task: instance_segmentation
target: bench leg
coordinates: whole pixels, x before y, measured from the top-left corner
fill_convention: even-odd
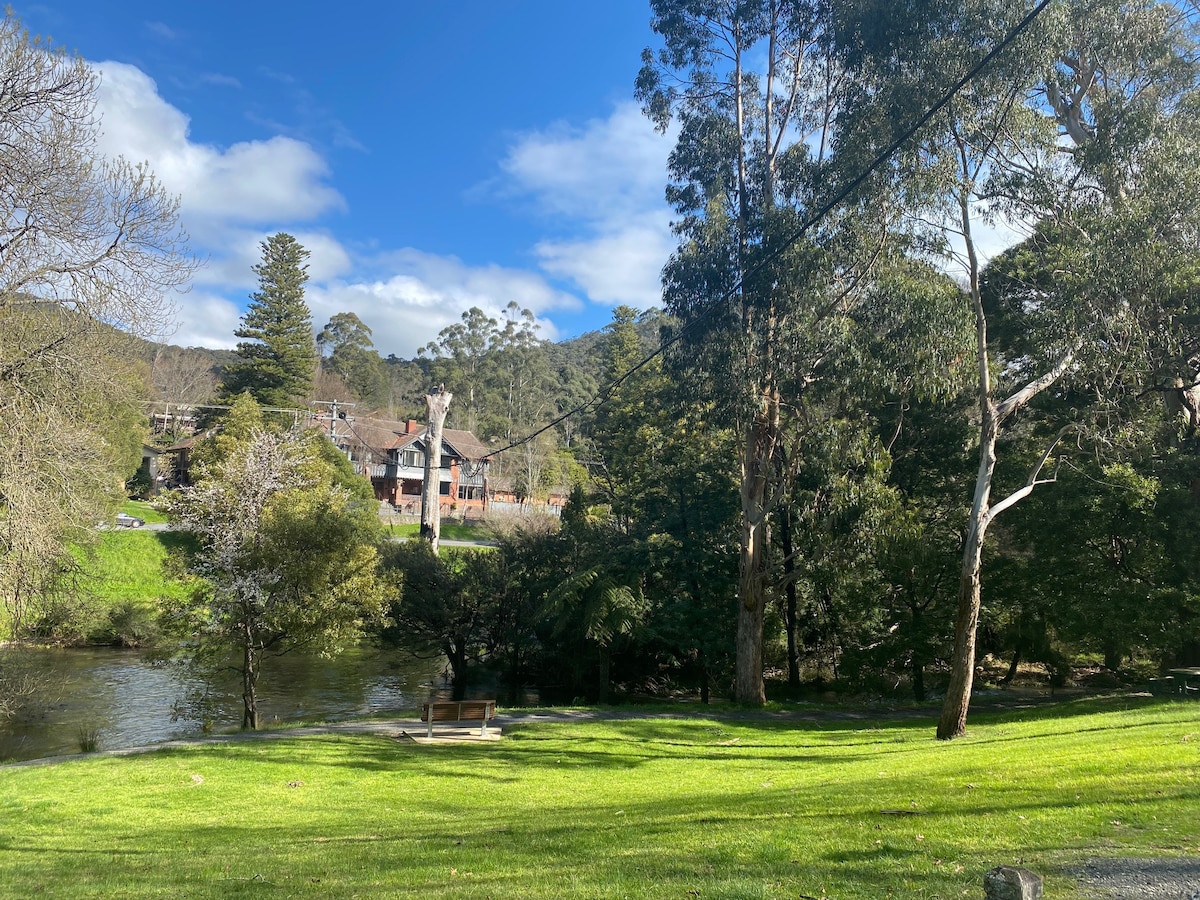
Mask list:
[[[481,726],[480,737],[487,737],[487,719],[485,716],[482,721]]]

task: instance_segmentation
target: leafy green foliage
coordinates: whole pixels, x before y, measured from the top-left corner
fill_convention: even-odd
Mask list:
[[[202,665],[222,661],[232,649],[238,652],[245,710],[243,728],[258,727],[255,689],[263,658],[303,647],[331,653],[381,617],[389,592],[378,579],[375,543],[380,529],[374,503],[355,496],[338,484],[338,474],[320,455],[320,436],[281,435],[254,428],[244,440],[235,441],[224,458],[208,468],[196,486],[180,493],[173,504],[181,525],[198,536],[199,546],[189,562],[191,571],[205,580],[208,590],[198,591],[174,609],[174,625],[188,657]]]
[[[386,407],[390,398],[390,387],[386,365],[374,349],[371,330],[353,313],[338,313],[332,317],[316,338],[317,347],[324,358],[323,368],[342,377],[354,396],[374,408]]]
[[[121,497],[124,480],[138,468],[144,421],[137,402],[147,388],[143,372],[124,362],[122,335],[83,314],[27,300],[0,304],[0,510],[0,631],[5,639],[22,638],[44,630],[46,616],[57,619],[66,577],[74,568],[69,546],[91,542],[95,523],[108,521]]]
[[[383,570],[401,589],[391,607],[391,625],[385,634],[415,650],[445,655],[451,667],[455,700],[465,697],[470,668],[483,660],[491,646],[490,638],[496,633],[505,588],[504,557],[497,553],[445,548],[436,556],[427,540],[411,540],[389,545],[383,553]]]

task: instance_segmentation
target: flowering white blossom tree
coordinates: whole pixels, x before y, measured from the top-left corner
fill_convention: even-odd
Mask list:
[[[375,539],[379,525],[374,509],[337,484],[331,467],[320,456],[315,443],[325,439],[317,434],[279,434],[256,427],[244,441],[175,502],[181,525],[198,536],[200,545],[191,562],[190,570],[204,578],[207,587],[177,610],[177,620],[188,637],[188,649],[194,661],[220,659],[235,650],[240,659],[232,664],[241,676],[244,708],[243,729],[257,729],[259,721],[257,686],[264,658],[302,648],[331,653],[358,634],[366,620],[381,618],[388,592],[378,577]]]

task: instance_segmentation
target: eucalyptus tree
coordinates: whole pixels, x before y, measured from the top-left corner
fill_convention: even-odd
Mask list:
[[[962,360],[970,354],[969,323],[962,306],[960,290],[948,277],[913,259],[882,267],[858,302],[852,320],[857,339],[846,344],[828,370],[829,385],[811,405],[811,423],[792,463],[796,474],[778,515],[789,644],[789,678],[795,685],[802,656],[840,677],[866,678],[871,670],[908,669],[915,689],[921,691],[924,666],[935,658],[925,612],[942,598],[940,566],[945,549],[927,546],[932,534],[954,536],[956,519],[945,525],[945,485],[962,484],[956,444],[964,430],[945,427],[966,378]]]
[[[475,306],[462,314],[461,321],[442,329],[437,339],[419,350],[420,355],[429,360],[429,378],[453,390],[463,403],[459,412],[450,414],[454,426],[471,431],[484,439],[495,438],[510,443],[544,424],[557,411],[558,379],[550,364],[547,342],[539,336],[540,326],[532,312],[513,301],[505,307],[502,319],[492,318]],[[496,469],[504,469],[508,463],[501,456],[496,459]]]
[[[499,322],[477,307],[472,307],[461,314],[460,322],[447,326],[440,331],[436,340],[419,349],[418,354],[431,360],[430,371],[431,383],[446,384],[460,399],[451,413],[451,421],[458,427],[478,434],[483,410],[495,401],[493,395],[496,389],[492,375],[495,364],[493,352],[500,342]]]
[[[341,376],[355,398],[377,408],[386,406],[388,397],[388,375],[385,364],[374,348],[371,329],[353,312],[336,313],[316,336],[316,343],[321,360],[322,371],[328,371]]]
[[[510,441],[521,437],[547,422],[557,411],[558,386],[554,372],[550,366],[546,340],[539,335],[540,326],[531,310],[522,308],[512,300],[505,308],[503,321],[496,340],[496,368],[503,412],[503,436]]]
[[[1098,251],[1111,240],[1146,185],[1142,173],[1173,126],[1174,113],[1193,88],[1196,72],[1183,22],[1166,3],[1061,5],[963,90],[919,141],[926,186],[942,186],[922,213],[952,240],[946,245],[965,271],[968,301],[975,317],[975,386],[979,460],[963,552],[951,679],[938,728],[939,738],[953,738],[964,731],[975,665],[975,646],[981,599],[982,552],[988,529],[997,517],[1054,476],[1045,469],[1068,434],[1091,430],[1108,417],[1109,393],[1139,334],[1144,335],[1153,303],[1128,269],[1118,279],[1100,276],[1109,255]],[[944,84],[976,58],[979,35],[994,45],[1026,10],[992,2],[959,7],[953,26],[919,47],[921,78]],[[1028,276],[1009,278],[992,303],[983,296],[984,264],[979,228],[998,214],[1034,225],[1031,237],[1016,251]],[[1025,475],[993,499],[1001,437],[1020,420],[1029,427],[1035,401],[1051,406],[1072,389],[1085,400],[1082,414],[1063,407],[1042,420],[1042,446],[1030,456]],[[888,68],[891,91],[918,90],[895,68]],[[1008,311],[1008,328],[994,329],[998,310]],[[1128,252],[1135,252],[1140,240],[1128,233]]]
[[[418,418],[424,406],[424,393],[432,383],[445,383],[440,379],[431,378],[427,373],[424,361],[419,359],[409,360],[398,359],[394,354],[389,354],[385,361],[388,389],[386,409],[389,418],[403,420],[407,418]]]
[[[770,515],[783,499],[801,457],[805,431],[814,424],[813,406],[838,376],[858,377],[847,363],[861,356],[853,345],[863,337],[856,321],[861,299],[878,284],[877,273],[899,261],[893,228],[899,208],[897,198],[876,192],[885,187],[881,179],[867,179],[835,209],[818,216],[839,182],[850,182],[863,158],[842,136],[856,131],[843,118],[853,91],[836,44],[837,4],[772,0],[654,0],[652,25],[666,44],[660,52],[646,51],[636,90],[648,115],[664,130],[674,116],[680,133],[671,158],[668,197],[677,210],[680,245],[664,271],[664,306],[681,323],[677,343],[689,383],[706,383],[717,415],[737,431],[741,516],[736,695],[741,702],[763,703],[763,631],[769,580]],[[903,316],[903,302],[895,302],[892,316]]]
[[[222,390],[228,398],[247,390],[261,404],[268,407],[284,408],[302,405],[309,399],[317,361],[310,310],[304,299],[304,286],[308,279],[306,261],[310,253],[291,235],[280,231],[261,242],[262,260],[253,267],[259,286],[251,295],[250,302],[235,336],[245,339],[237,344],[238,362],[227,368]]]
[[[732,430],[713,416],[713,407],[675,383],[659,357],[643,363],[646,347],[643,324],[660,319],[656,311],[639,315],[630,307],[618,306],[600,344],[606,383],[620,382],[596,410],[590,448],[593,500],[607,508],[612,543],[628,542],[643,549],[644,593],[647,602],[646,629],[652,636],[643,655],[665,657],[659,665],[697,684],[706,703],[713,684],[728,670],[736,629],[735,611],[727,601],[737,584],[736,523],[735,443]]]

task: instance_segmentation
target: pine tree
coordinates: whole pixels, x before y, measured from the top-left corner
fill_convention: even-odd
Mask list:
[[[251,294],[251,302],[235,335],[246,340],[239,343],[236,351],[241,361],[229,367],[225,375],[222,392],[229,398],[247,390],[262,406],[285,407],[304,401],[311,391],[317,359],[310,311],[304,300],[304,284],[308,280],[306,260],[310,253],[291,235],[280,232],[262,242],[263,261],[252,268],[259,280],[259,289]]]

